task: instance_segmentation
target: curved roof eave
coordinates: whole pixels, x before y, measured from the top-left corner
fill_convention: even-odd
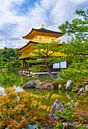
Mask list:
[[[39,43],[35,42],[29,41],[27,44],[17,50],[18,51],[19,51],[23,49],[28,46],[28,45],[32,43],[37,44]]]

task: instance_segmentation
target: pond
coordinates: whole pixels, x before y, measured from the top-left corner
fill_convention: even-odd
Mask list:
[[[72,92],[67,91],[53,90],[41,90],[33,88],[34,89],[29,89],[25,91],[30,92],[38,96],[40,96],[40,100],[42,103],[47,105],[50,106],[53,104],[56,99],[57,99],[62,102],[65,103],[69,102],[73,100],[76,100],[77,98],[77,94],[76,94]]]
[[[43,104],[52,105],[55,100],[58,99],[61,101],[66,102],[73,100],[77,98],[77,95],[74,93],[66,91],[52,90],[51,91],[47,90],[39,90],[34,88],[32,89],[25,90],[28,92],[32,92],[30,93],[36,94],[36,95],[41,97]],[[5,87],[17,86],[21,86],[30,79],[30,80],[33,78],[28,77],[30,78],[23,76],[22,76],[16,73],[2,72],[0,74],[0,86]],[[38,79],[41,79],[43,82],[46,78],[50,79],[51,78],[43,76]]]

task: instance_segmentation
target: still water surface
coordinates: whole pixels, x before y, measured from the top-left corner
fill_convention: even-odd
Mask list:
[[[49,91],[45,90],[39,90],[34,88],[32,89],[25,90],[28,92],[32,92],[30,93],[37,94],[35,95],[42,97],[39,99],[43,99],[41,101],[44,103],[42,104],[52,105],[55,100],[57,99],[62,102],[68,102],[72,100],[74,100],[78,97],[77,96],[75,93],[66,91],[54,90],[47,90]],[[29,78],[24,76],[18,75],[20,74],[5,72],[1,72],[0,75],[0,86],[4,87],[13,86],[21,86],[31,78]]]

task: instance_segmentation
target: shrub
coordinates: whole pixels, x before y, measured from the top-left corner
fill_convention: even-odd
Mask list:
[[[83,100],[84,102],[88,102],[88,96],[86,96]]]
[[[56,116],[60,119],[58,120],[65,121],[72,121],[74,118],[73,111],[69,106],[65,105],[65,107],[64,111],[60,111],[60,110],[56,112]]]
[[[66,84],[67,80],[63,80],[65,79],[61,80],[58,80],[58,84],[61,84],[62,86]]]
[[[56,129],[62,129],[63,127],[63,125],[61,121],[59,121],[56,126]]]
[[[54,86],[54,89],[58,89],[58,81],[56,80],[54,81],[52,81],[52,85]]]
[[[61,89],[63,89],[65,84],[66,84],[67,81],[65,80],[56,80],[52,81],[52,83],[53,87],[54,85],[54,89],[58,89],[58,86],[61,85]]]
[[[87,129],[82,125],[81,125],[76,128],[78,129]]]
[[[51,125],[51,122],[48,116],[48,106],[40,104],[42,103],[37,101],[40,99],[38,97],[33,95],[32,93],[22,92],[14,93],[14,89],[10,90],[10,88],[7,88],[6,91],[7,95],[3,96],[0,96],[0,129],[8,128],[9,129],[22,129],[22,127],[26,127],[29,124],[34,124],[39,123],[40,126],[44,127],[46,123]]]

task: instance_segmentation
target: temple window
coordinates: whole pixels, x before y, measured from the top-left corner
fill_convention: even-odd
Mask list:
[[[53,38],[50,40],[55,41],[55,39]]]
[[[42,41],[42,38],[40,36],[39,41]]]

